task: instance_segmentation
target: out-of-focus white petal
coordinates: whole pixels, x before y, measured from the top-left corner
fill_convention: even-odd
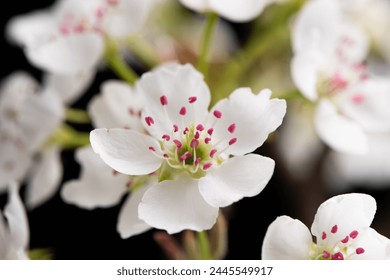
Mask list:
[[[322,232],[330,232],[333,227],[337,225],[337,232],[334,234],[328,234],[326,241],[329,244],[335,244],[354,231],[360,231],[368,228],[373,221],[376,210],[376,202],[374,198],[366,194],[351,193],[347,194],[335,196],[329,199],[320,205],[315,216],[311,229],[312,234],[317,237],[317,245],[321,240]]]
[[[210,9],[209,0],[179,0],[182,4],[188,8],[189,8],[198,12],[205,12],[209,10]]]
[[[219,167],[216,167],[206,173],[208,174],[199,180],[199,191],[207,203],[215,207],[225,207],[245,197],[251,197],[260,193],[264,188],[270,179],[273,173],[275,164],[272,159],[253,154],[234,157],[228,160]]]
[[[90,71],[96,67],[103,54],[104,48],[104,43],[102,37],[92,32],[90,33],[74,34],[64,37],[60,37],[39,46],[28,48],[26,50],[26,55],[32,64],[54,74],[65,75],[70,75],[82,73]]]
[[[47,148],[42,152],[41,157],[35,164],[28,186],[26,190],[26,205],[30,208],[34,208],[42,204],[51,198],[56,192],[59,186],[62,176],[63,172],[60,152],[60,148],[56,146],[52,146]]]
[[[159,138],[164,134],[170,134],[173,128],[173,124],[177,124],[180,130],[184,130],[182,124],[187,125],[191,122],[197,123],[201,123],[207,115],[207,111],[210,101],[210,93],[207,85],[204,81],[202,75],[190,64],[183,65],[175,64],[170,64],[167,66],[160,67],[153,71],[143,75],[137,85],[137,89],[140,90],[140,94],[145,96],[145,110],[142,114],[143,118],[150,116],[154,119],[155,124],[151,126],[144,126],[154,137]],[[167,104],[163,106],[160,99],[162,96],[166,96]],[[183,106],[186,108],[186,114],[181,116],[180,112]],[[196,101],[192,103],[188,102],[190,97],[196,98]]]
[[[138,207],[146,190],[150,187],[148,186],[143,186],[131,192],[129,196],[122,207],[119,214],[117,226],[117,230],[121,237],[121,238],[125,239],[144,232],[152,228],[146,223],[138,217]]]
[[[162,163],[162,159],[156,156],[149,148],[152,147],[159,147],[158,141],[151,137],[132,130],[117,128],[119,129],[95,129],[90,134],[90,140],[92,147],[97,154],[99,154],[105,163],[118,172],[130,175],[145,175],[157,170]]]
[[[315,127],[320,138],[328,145],[337,151],[354,154],[363,154],[368,151],[367,138],[362,129],[357,123],[339,113],[334,105],[330,102],[326,100],[321,100],[317,108],[315,119]]]
[[[224,99],[217,103],[211,111],[208,122],[211,123],[215,122],[212,143],[221,143],[217,145],[223,148],[228,146],[227,154],[240,155],[253,151],[264,143],[270,133],[276,130],[280,125],[286,112],[286,101],[278,99],[270,99],[271,92],[268,90],[261,91],[258,95],[254,95],[249,88],[241,88],[236,90],[230,95],[229,99]],[[221,111],[222,117],[217,120],[213,115],[215,110]],[[235,144],[229,146],[229,142],[233,138],[237,139]],[[227,130],[233,123],[235,127],[233,132]]]
[[[215,224],[218,213],[218,208],[210,206],[203,198],[199,192],[198,181],[186,176],[182,176],[172,181],[168,180],[159,183],[149,188],[144,195],[142,201],[139,206],[139,217],[148,224],[156,228],[166,230],[170,235],[186,229],[197,231],[209,230]]]
[[[114,173],[112,169],[102,161],[96,153],[89,147],[77,149],[76,158],[81,166],[81,174],[79,180],[72,180],[65,183],[61,191],[61,196],[65,202],[75,205],[82,208],[91,209],[99,207],[110,207],[117,204],[125,193],[127,192],[126,184],[128,180],[128,176],[118,173]]]
[[[312,237],[308,228],[301,222],[299,220],[293,219],[287,216],[280,216],[269,226],[262,245],[262,260],[305,260],[310,259],[309,252],[310,254],[310,248],[312,241]]]
[[[9,230],[9,240],[11,249],[15,255],[13,256],[12,252],[9,252],[9,257],[19,259],[27,259],[26,253],[25,253],[28,247],[29,239],[29,226],[25,209],[19,195],[18,191],[18,187],[15,183],[11,183],[9,190],[9,201],[6,206],[4,211],[4,215],[7,219]]]

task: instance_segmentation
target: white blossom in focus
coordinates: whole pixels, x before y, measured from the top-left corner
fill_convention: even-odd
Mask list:
[[[245,197],[255,196],[261,192],[271,178],[274,167],[274,160],[255,154],[248,154],[263,144],[269,133],[273,132],[281,123],[286,111],[285,100],[270,99],[271,91],[265,90],[256,95],[247,88],[240,88],[233,92],[228,99],[221,100],[209,112],[210,92],[201,75],[190,65],[171,65],[143,75],[137,85],[137,89],[145,98],[145,106],[142,112],[142,122],[146,133],[121,128],[92,130],[90,138],[92,147],[109,166],[120,173],[131,175],[146,175],[157,172],[159,183],[153,185],[146,191],[138,208],[139,218],[145,221],[148,225],[174,233],[187,229],[199,231],[210,229],[215,223],[219,207],[225,207]]]

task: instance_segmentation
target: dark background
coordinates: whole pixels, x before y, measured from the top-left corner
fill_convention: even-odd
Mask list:
[[[46,248],[51,250],[54,259],[162,259],[167,257],[154,240],[153,235],[157,230],[151,230],[145,233],[125,240],[121,239],[116,230],[116,223],[121,204],[107,209],[86,210],[64,203],[57,192],[51,200],[38,208],[28,212],[30,227],[30,249]],[[318,205],[331,195],[323,189],[320,172],[315,172],[306,181],[298,181],[293,178],[284,170],[282,162],[278,159],[272,143],[267,143],[257,150],[259,154],[271,157],[276,161],[276,169],[273,177],[263,192],[256,197],[243,199],[229,209],[228,252],[226,259],[260,259],[262,242],[268,225],[278,216],[284,214],[300,219],[306,224],[310,226]],[[7,1],[7,5],[3,5],[1,12],[1,28],[2,32],[0,50],[1,56],[0,79],[17,70],[25,70],[40,80],[41,72],[29,64],[25,58],[22,50],[7,43],[3,32],[5,24],[11,16],[21,14],[49,6],[54,1],[46,0],[37,1]],[[371,194],[377,199],[379,215],[376,216],[373,227],[386,236],[390,237],[389,223],[390,211],[390,198],[389,191],[373,191],[357,185],[354,190]],[[109,71],[100,71],[85,95],[72,106],[76,108],[84,108],[92,96],[99,91],[100,84],[107,79],[116,77]],[[63,183],[78,176],[80,169],[78,165],[74,160],[74,154],[72,150],[62,151],[62,158],[64,169]],[[241,32],[247,30],[246,25],[233,25],[239,38],[243,38]],[[90,131],[92,127],[86,125],[74,127],[83,131]],[[0,195],[0,202],[3,207],[6,200],[6,195]],[[178,234],[174,236],[179,240],[182,235]],[[144,70],[137,69],[140,75]],[[20,191],[23,195],[24,186]]]

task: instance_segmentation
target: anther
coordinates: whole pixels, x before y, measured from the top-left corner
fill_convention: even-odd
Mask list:
[[[353,231],[348,235],[353,239],[355,239],[358,235],[359,234],[357,230],[355,230]]]
[[[328,259],[330,257],[330,253],[329,252],[324,250],[322,256],[323,258]]]
[[[160,101],[162,106],[164,106],[168,104],[168,100],[166,96],[164,95],[160,97]]]
[[[183,116],[186,115],[186,106],[185,108],[184,106],[180,109],[179,114]]]
[[[334,225],[331,230],[331,233],[335,234],[338,230],[338,226],[336,225]]]
[[[180,162],[184,162],[187,158],[191,157],[193,155],[189,152],[184,153],[181,157],[180,155],[179,161],[180,159]]]
[[[177,139],[173,140],[173,141],[179,150],[181,149],[182,145],[182,143],[178,140]]]
[[[217,151],[216,149],[212,149],[210,152],[210,154],[209,154],[212,159]]]
[[[211,128],[207,130],[207,132],[211,137],[212,135],[214,130],[215,129]]]
[[[237,142],[237,138],[233,138],[229,140],[228,144],[231,145],[235,144]]]
[[[321,239],[324,240],[326,239],[327,235],[325,232],[322,232],[322,234]]]
[[[177,132],[178,130],[179,129],[177,124],[174,124],[173,127],[174,132]]]
[[[235,123],[233,123],[228,127],[228,131],[231,133],[235,133],[234,132],[236,128],[236,127]]]
[[[165,133],[162,137],[162,139],[165,139],[163,140],[169,141],[170,140],[170,136],[166,134]]]
[[[150,146],[149,149],[150,151],[155,152],[156,150],[154,147]]]
[[[199,140],[195,139],[192,139],[191,143],[190,144],[191,148],[196,149],[199,145]]]
[[[360,255],[358,254],[362,254],[366,251],[362,248],[357,248],[355,252],[356,252],[356,254]]]
[[[199,165],[199,164],[201,160],[200,156],[198,159],[197,157],[194,163],[195,166]]]
[[[206,170],[209,169],[212,165],[213,164],[209,162],[205,164],[204,164],[202,168],[204,169],[202,170]]]
[[[218,110],[214,110],[213,113],[214,116],[219,119],[222,117],[222,113]]]
[[[346,243],[349,241],[349,236],[346,236],[345,238],[340,241],[345,244]]]
[[[149,127],[150,126],[153,124],[154,124],[154,119],[152,117],[148,116],[149,117],[145,117],[145,121]]]
[[[196,96],[192,96],[188,98],[189,103],[193,103],[197,101],[197,97]]]
[[[204,126],[202,124],[198,124],[196,127],[197,130],[202,131],[204,130]]]
[[[199,139],[200,138],[200,134],[199,131],[196,131],[195,135],[194,136],[195,139]]]
[[[332,255],[332,260],[344,260],[344,255],[340,252],[338,252]]]

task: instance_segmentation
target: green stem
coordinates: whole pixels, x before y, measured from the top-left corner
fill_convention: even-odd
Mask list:
[[[105,57],[108,65],[119,77],[130,84],[134,84],[138,77],[137,73],[124,61],[119,50],[119,46],[115,43],[117,42],[108,41],[107,44]]]
[[[65,117],[66,121],[73,122],[71,123],[86,124],[91,122],[91,121],[87,112],[86,111],[81,109],[67,108],[66,110]]]
[[[211,254],[209,241],[208,238],[207,232],[203,231],[199,232],[197,232],[197,234],[200,250],[200,255],[202,260],[211,260],[213,259]]]
[[[72,149],[82,147],[90,144],[89,136],[89,132],[80,132],[76,130],[70,126],[66,124],[63,124],[51,137],[48,142],[47,145],[54,144],[58,145],[63,148],[66,149]]]
[[[197,65],[197,69],[202,73],[203,73],[205,80],[207,80],[208,74],[208,57],[210,49],[211,42],[214,29],[218,20],[218,15],[215,13],[209,13],[207,19],[202,37],[200,47],[200,51]]]
[[[160,61],[160,59],[153,46],[146,41],[140,36],[135,36],[128,38],[126,41],[126,45],[128,49],[144,63],[147,67],[152,68],[158,65]]]

